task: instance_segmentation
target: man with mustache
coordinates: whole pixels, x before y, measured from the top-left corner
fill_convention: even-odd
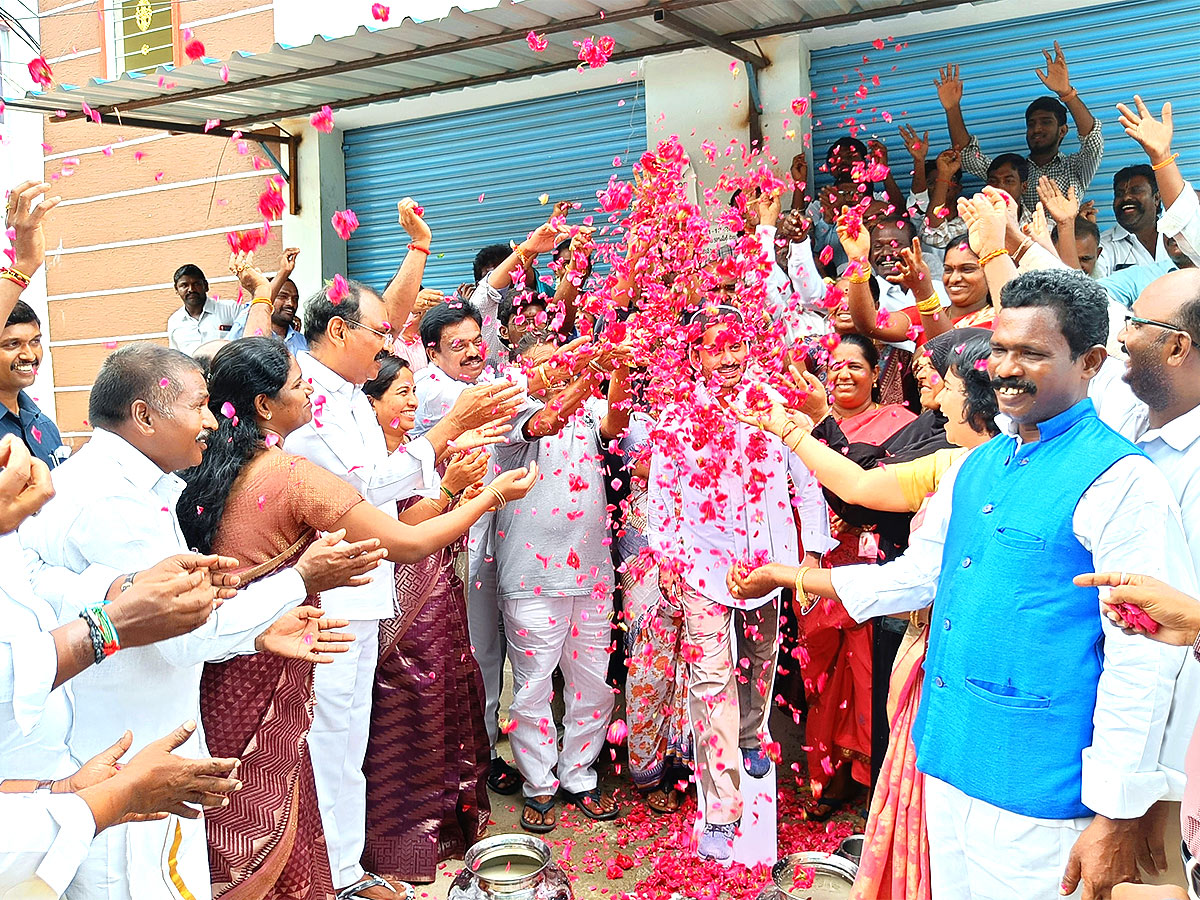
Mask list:
[[[1021,201],[1026,210],[1035,210],[1038,201],[1037,188],[1039,177],[1045,175],[1054,180],[1064,194],[1073,185],[1081,202],[1102,160],[1104,146],[1101,128],[1070,81],[1065,55],[1056,40],[1053,59],[1044,49],[1046,72],[1035,69],[1035,75],[1058,97],[1042,96],[1030,103],[1025,112],[1025,132],[1030,167]],[[957,64],[942,67],[934,82],[941,103],[944,109],[953,146],[961,151],[962,170],[986,180],[991,158],[982,152],[977,138],[969,132],[963,118],[961,107],[963,85]],[[1061,143],[1068,133],[1067,118],[1068,110],[1074,121],[1080,142],[1080,149],[1071,155],[1061,152]]]
[[[208,392],[198,362],[179,352],[141,341],[121,348],[106,358],[91,389],[88,414],[93,430],[87,445],[54,471],[55,498],[18,530],[34,593],[54,605],[63,624],[86,614],[95,619],[94,598],[76,592],[74,576],[96,565],[133,573],[151,562],[189,550],[179,526],[177,503],[184,484],[175,473],[199,464],[215,421],[208,407]],[[76,759],[87,759],[110,746],[113,730],[134,732],[133,751],[189,719],[200,722],[200,681],[204,661],[264,650],[307,659],[319,640],[300,651],[289,645],[308,630],[312,608],[302,606],[306,597],[337,586],[374,567],[381,554],[375,541],[335,550],[337,534],[314,543],[292,567],[249,585],[193,632],[143,647],[119,649],[73,680],[74,718],[69,746]],[[67,894],[74,900],[165,900],[183,893],[179,883],[201,900],[210,894],[207,844],[203,821],[172,817],[162,821],[111,828],[96,841]],[[204,756],[202,727],[180,747],[181,756]]]
[[[1117,223],[1102,233],[1100,243],[1101,250],[1093,273],[1094,277],[1103,277],[1125,268],[1168,260],[1168,254],[1157,226],[1158,218],[1162,208],[1155,173],[1148,163],[1124,167],[1115,174],[1113,182],[1113,210]]]
[[[933,896],[1049,900],[1084,885],[1085,897],[1107,897],[1114,883],[1136,879],[1141,819],[1171,788],[1157,762],[1182,653],[1125,634],[1097,613],[1097,593],[1072,585],[1073,576],[1092,571],[1145,571],[1190,593],[1196,579],[1179,511],[1167,478],[1141,450],[1099,421],[1086,390],[1105,358],[1108,324],[1107,300],[1101,286],[1070,271],[1042,271],[1019,276],[1004,287],[989,360],[1004,432],[948,470],[904,556],[883,566],[854,566],[802,573],[802,591],[839,598],[856,620],[934,606],[923,694],[913,733],[925,786]]]
[[[660,585],[684,609],[689,711],[695,733],[698,790],[703,801],[704,823],[697,850],[702,857],[729,861],[753,781],[769,775],[771,762],[764,745],[774,675],[779,628],[778,591],[749,604],[731,596],[725,585],[724,571],[732,564],[755,565],[762,556],[798,564],[801,554],[815,567],[816,558],[836,546],[829,533],[828,510],[814,478],[778,438],[735,418],[735,407],[745,402],[749,331],[739,309],[726,305],[711,305],[697,310],[685,324],[694,343],[690,358],[697,376],[694,394],[667,408],[656,426],[648,483],[648,539],[660,565]],[[800,518],[799,542],[793,504]]]
[[[169,347],[190,354],[203,344],[213,340],[226,339],[240,310],[237,300],[219,300],[208,297],[209,284],[202,270],[194,264],[185,264],[175,271],[172,283],[183,305],[169,317],[167,325]]]
[[[290,276],[294,270],[299,249],[287,248],[282,255],[277,273],[270,283],[268,292],[263,298],[271,301],[268,329],[263,326],[261,318],[257,315],[252,333],[269,333],[276,338],[284,341],[293,355],[308,349],[308,343],[303,334],[293,327],[299,303],[298,287]],[[260,274],[250,261],[245,259],[235,259],[233,267],[242,284],[253,296],[261,287]],[[246,304],[229,332],[229,340],[235,340],[246,335],[251,313],[257,310],[253,300]]]
[[[0,436],[10,434],[23,441],[33,455],[52,469],[69,454],[69,449],[64,446],[57,426],[25,391],[34,384],[43,355],[41,322],[33,309],[23,301],[18,300],[8,317],[6,326],[0,333]]]

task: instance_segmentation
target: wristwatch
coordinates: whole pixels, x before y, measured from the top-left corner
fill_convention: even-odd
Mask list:
[[[1192,652],[1197,661],[1200,661],[1200,631],[1198,631],[1197,637],[1192,646]]]
[[[52,793],[55,782],[54,780],[40,780],[35,788],[34,793]]]

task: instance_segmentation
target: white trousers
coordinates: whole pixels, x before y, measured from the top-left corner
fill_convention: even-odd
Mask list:
[[[930,855],[932,897],[959,900],[1060,900],[1059,890],[1072,847],[1092,817],[1059,820],[1035,818],[1013,813],[970,797],[946,783],[927,775],[924,788]]]
[[[496,563],[485,535],[478,535],[477,530],[481,527],[478,523],[471,528],[469,550],[469,576],[467,588],[468,631],[473,653],[481,671],[485,690],[484,705],[484,719],[493,755],[499,734],[498,717],[506,648],[506,637],[502,627],[501,616],[496,593],[497,581]],[[488,528],[491,519],[488,515]]]
[[[366,782],[363,767],[369,734],[374,677],[378,654],[379,619],[352,620],[346,630],[355,636],[346,653],[334,655],[334,662],[316,666],[314,674],[315,704],[314,721],[307,739],[313,766],[321,818],[335,887],[342,888],[357,882],[364,874],[360,863],[365,841]]]
[[[524,796],[530,797],[555,793],[560,783],[565,790],[576,793],[592,790],[598,781],[594,765],[602,748],[614,704],[613,690],[607,683],[612,608],[611,597],[600,601],[589,597],[552,597],[544,595],[532,598],[502,598],[501,604],[508,640],[508,656],[513,669],[514,697],[509,713],[517,725],[509,735],[516,765],[524,779]],[[553,690],[552,675],[560,667],[564,677],[564,738],[560,754],[551,703]]]

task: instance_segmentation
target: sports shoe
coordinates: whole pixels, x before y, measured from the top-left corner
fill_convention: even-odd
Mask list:
[[[737,822],[728,824],[706,824],[698,843],[698,851],[700,856],[721,862],[731,859],[732,855],[732,845],[737,827]]]

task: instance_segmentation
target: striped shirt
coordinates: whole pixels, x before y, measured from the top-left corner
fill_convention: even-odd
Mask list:
[[[1103,155],[1104,145],[1099,119],[1088,134],[1081,139],[1079,150],[1071,154],[1059,153],[1044,166],[1028,158],[1029,174],[1022,200],[1023,206],[1028,210],[1034,210],[1038,202],[1037,188],[1039,177],[1045,175],[1053,179],[1065,194],[1071,185],[1075,186],[1077,196],[1082,204],[1085,199],[1086,191],[1100,164]],[[963,170],[985,180],[992,158],[983,153],[976,137],[972,135],[968,144],[961,154],[961,162]]]

